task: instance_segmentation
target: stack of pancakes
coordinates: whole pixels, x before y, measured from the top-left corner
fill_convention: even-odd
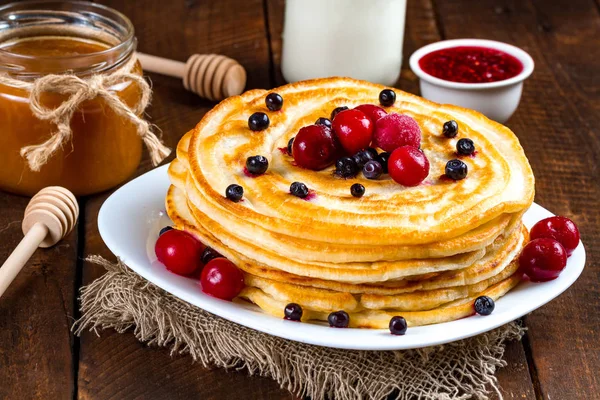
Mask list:
[[[333,176],[334,167],[313,171],[300,168],[286,151],[288,141],[304,126],[312,124],[320,117],[328,117],[333,109],[340,106],[354,107],[363,104],[377,104],[382,86],[344,78],[330,78],[286,85],[272,91],[252,90],[224,101],[206,115],[196,127],[182,138],[177,149],[177,157],[169,167],[171,185],[166,198],[167,211],[177,228],[186,230],[233,262],[244,272],[246,287],[239,296],[256,304],[266,312],[282,318],[287,303],[299,303],[304,310],[302,320],[326,320],[330,312],[344,310],[350,315],[350,327],[386,328],[392,316],[401,315],[413,326],[450,321],[473,314],[473,300],[483,294],[497,300],[520,281],[516,257],[529,238],[521,219],[534,197],[534,179],[530,166],[516,137],[509,129],[473,111],[453,106],[436,104],[396,89],[397,100],[385,111],[406,114],[417,120],[422,132],[422,148],[430,162],[430,174],[423,183],[415,187],[403,187],[384,174],[379,180],[367,180],[361,175],[347,180]],[[462,157],[469,170],[467,178],[456,182],[443,176],[446,162],[457,157],[455,145],[459,138],[471,138],[477,149],[475,157]],[[265,174],[253,178],[244,171],[246,159],[255,155],[267,156],[269,168]],[[248,116],[257,111],[268,113],[271,126],[256,133],[248,128]],[[285,103],[281,111],[271,112],[265,107],[265,96],[272,92],[280,93]],[[236,183],[245,188],[243,201],[236,203],[224,198],[226,186]],[[290,195],[290,184],[296,181],[305,183],[314,195],[308,200]],[[449,139],[442,135],[442,125],[454,119],[459,127],[458,137]],[[350,186],[357,181],[366,187],[365,195],[361,199],[351,196]]]

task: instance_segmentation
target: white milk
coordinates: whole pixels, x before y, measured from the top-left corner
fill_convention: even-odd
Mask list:
[[[406,0],[286,0],[282,57],[282,72],[285,79],[290,82],[313,78],[336,76],[346,76],[391,86],[396,82],[400,73],[406,9]]]

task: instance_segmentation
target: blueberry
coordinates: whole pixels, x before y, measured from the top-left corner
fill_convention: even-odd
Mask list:
[[[280,111],[283,105],[283,99],[279,94],[275,93],[270,93],[270,94],[266,96],[265,101],[267,108],[271,111]]]
[[[485,316],[490,315],[494,311],[495,307],[495,303],[493,299],[487,296],[481,296],[475,299],[474,306],[475,310],[477,314]]]
[[[307,187],[304,183],[298,182],[293,182],[290,186],[290,190],[291,194],[300,198],[305,198],[309,195],[309,191]]]
[[[287,148],[288,155],[292,156],[292,148],[295,137],[293,137],[288,141]]]
[[[321,117],[317,119],[315,123],[317,125],[321,125],[331,129],[332,128],[332,124],[330,119],[322,117]]]
[[[384,106],[392,106],[395,102],[396,98],[396,94],[393,90],[389,89],[385,89],[380,92],[379,97],[380,104]]]
[[[392,335],[404,335],[406,332],[408,327],[405,318],[404,318],[400,316],[395,316],[391,318],[389,325],[389,329]]]
[[[342,106],[335,108],[331,113],[330,120],[333,120],[337,114],[341,112],[350,109],[346,106]]]
[[[174,228],[170,226],[165,226],[167,227],[164,227],[160,230],[159,235],[160,236],[166,232],[174,229]]]
[[[475,146],[472,140],[467,138],[462,138],[457,141],[456,147],[458,154],[463,155],[470,155],[474,153],[475,151]]]
[[[445,173],[447,177],[456,181],[464,179],[467,175],[468,169],[467,165],[462,161],[457,159],[454,159],[447,162],[445,169]]]
[[[205,265],[210,261],[213,259],[217,258],[222,257],[222,255],[212,248],[207,246],[204,250],[201,256],[201,260],[204,265]]]
[[[244,191],[242,187],[242,186],[235,184],[230,184],[226,189],[226,198],[227,198],[232,201],[237,202],[238,202],[242,199]]]
[[[378,161],[371,160],[366,163],[363,168],[363,175],[368,179],[377,179],[382,175],[383,171],[383,169],[381,165]]]
[[[248,124],[249,128],[253,131],[260,131],[268,128],[270,123],[268,116],[262,112],[256,112],[251,115],[248,120]]]
[[[266,157],[259,155],[255,155],[257,156],[252,156],[247,158],[246,165],[247,170],[252,174],[259,175],[265,173],[268,168],[268,161]]]
[[[341,328],[347,328],[349,325],[349,321],[350,319],[348,314],[344,311],[339,311],[335,312],[329,313],[328,320],[330,327]]]
[[[376,159],[378,155],[378,153],[376,149],[371,147],[366,148],[368,149],[363,150],[373,158],[371,159]]]
[[[352,157],[356,163],[359,168],[362,168],[367,162],[371,160],[375,160],[377,157],[377,152],[376,150],[372,148],[367,148],[369,149],[361,150],[358,152]]]
[[[293,321],[300,321],[303,313],[301,306],[295,303],[291,303],[287,304],[284,310],[284,319],[290,320]]]
[[[359,198],[363,196],[365,192],[365,188],[362,184],[356,183],[352,185],[350,189],[352,196]]]
[[[359,168],[356,162],[353,158],[347,157],[342,157],[336,161],[336,174],[344,178],[348,178],[356,176],[359,170]]]
[[[380,163],[383,169],[383,173],[388,173],[388,163],[390,155],[390,153],[386,152],[382,152],[384,153],[379,154],[376,160]]]
[[[443,124],[443,130],[442,132],[445,137],[450,138],[454,138],[458,133],[458,125],[456,121],[452,120],[448,121]]]

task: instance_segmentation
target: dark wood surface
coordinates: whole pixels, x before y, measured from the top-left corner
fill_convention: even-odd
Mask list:
[[[497,374],[506,399],[599,399],[600,339],[600,180],[600,3],[593,0],[507,0],[501,1],[455,0],[451,1],[409,0],[402,76],[396,87],[418,94],[418,81],[406,66],[409,55],[420,46],[437,40],[465,37],[489,38],[512,43],[528,51],[537,63],[534,74],[526,84],[519,109],[507,124],[519,136],[533,167],[537,182],[536,201],[553,212],[571,217],[580,227],[588,258],[586,269],[573,287],[557,299],[523,319],[529,330],[522,342],[508,344],[506,358],[509,365]],[[102,269],[82,262],[85,255],[96,254],[112,257],[98,234],[96,219],[100,206],[110,193],[80,199],[82,215],[76,230],[57,247],[37,252],[0,301],[0,399],[65,399],[72,398],[95,399],[294,399],[292,395],[268,379],[248,376],[247,372],[209,369],[193,364],[188,357],[170,356],[168,350],[146,347],[131,335],[104,331],[100,337],[88,332],[78,339],[69,330],[78,313],[76,295],[78,288],[102,274]],[[284,0],[173,0],[167,4],[160,0],[127,1],[100,1],[128,14],[136,27],[140,51],[182,60],[192,53],[223,53],[240,61],[248,70],[248,88],[268,88],[284,83],[279,70]],[[171,146],[214,105],[185,91],[178,80],[151,74],[155,98],[148,112]],[[0,261],[5,259],[21,238],[20,222],[27,199],[0,193]],[[152,168],[146,159],[139,167],[140,174]]]

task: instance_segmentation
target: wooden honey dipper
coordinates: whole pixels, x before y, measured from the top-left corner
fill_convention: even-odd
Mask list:
[[[186,89],[212,101],[219,101],[231,96],[242,94],[246,84],[246,71],[238,62],[226,56],[214,54],[195,54],[189,57],[185,63],[137,52],[137,56],[142,65],[143,69],[149,71],[183,79],[183,84]]]
[[[46,248],[55,245],[73,229],[79,214],[79,208],[75,196],[65,188],[55,186],[45,188],[32,197],[25,211],[22,227],[24,237],[12,253],[0,268],[0,297],[2,295],[38,247]]]

